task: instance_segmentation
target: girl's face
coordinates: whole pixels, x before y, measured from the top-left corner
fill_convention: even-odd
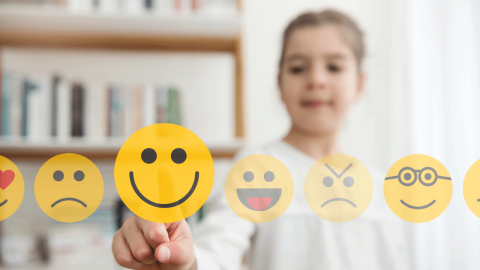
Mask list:
[[[347,112],[353,103],[358,100],[362,92],[364,78],[363,74],[359,75],[357,64],[353,51],[349,45],[344,39],[336,26],[322,26],[318,27],[307,27],[294,30],[290,36],[285,49],[284,62],[279,75],[278,81],[282,97],[292,121],[293,126],[314,135],[337,132]]]

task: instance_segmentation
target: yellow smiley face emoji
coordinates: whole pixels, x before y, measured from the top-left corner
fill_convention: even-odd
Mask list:
[[[193,132],[181,126],[163,123],[147,126],[137,131],[125,141],[117,156],[114,173],[117,190],[125,205],[133,212],[144,219],[154,222],[167,223],[175,222],[186,218],[195,213],[205,203],[212,189],[214,178],[214,165],[210,152],[202,140]]]
[[[399,217],[409,222],[420,223],[432,220],[439,216],[447,207],[450,201],[452,194],[452,182],[449,173],[442,163],[430,156],[421,154],[415,154],[404,157],[396,162],[389,170],[384,182],[384,193],[386,201],[391,210]]]
[[[367,168],[357,159],[348,155],[342,154],[333,154],[322,158],[313,165],[306,176],[304,188],[306,199],[310,207],[319,217],[332,222],[344,222],[352,220],[361,215],[367,208],[371,200],[373,192],[373,184],[371,176]]]
[[[278,160],[270,156],[261,154],[246,156],[240,160],[232,167],[227,176],[225,184],[225,194],[229,205],[236,214],[245,220],[257,223],[267,222],[277,218],[288,208],[293,197],[293,180],[288,170],[284,164]]]
[[[69,153],[65,153],[53,157],[43,164],[37,174],[35,179],[34,190],[37,202],[42,210],[49,216],[57,221],[70,223],[82,220],[90,216],[99,206],[103,197],[104,187],[102,176],[99,170],[94,163],[87,158],[77,154]]]
[[[21,173],[15,164],[8,159],[0,155],[0,221],[5,219],[9,217],[17,210],[21,203],[23,199],[24,193],[24,183],[23,178]]]
[[[465,201],[470,210],[478,217],[480,218],[480,160],[477,160],[468,170],[464,180],[463,187],[463,192]]]

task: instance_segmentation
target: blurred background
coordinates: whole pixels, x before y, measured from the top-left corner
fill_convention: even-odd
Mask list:
[[[453,195],[450,205],[439,218],[424,224],[417,224],[412,232],[416,250],[412,250],[416,269],[480,269],[480,221],[469,210],[463,198],[462,185],[467,170],[480,156],[480,2],[473,0],[335,0],[260,0],[48,0],[12,1],[0,0],[0,53],[2,85],[0,154],[10,158],[21,170],[25,183],[25,194],[22,204],[15,214],[0,223],[0,254],[4,269],[118,269],[110,250],[111,240],[116,228],[118,201],[113,175],[114,159],[123,141],[136,130],[146,125],[161,122],[180,124],[190,129],[203,139],[212,152],[217,176],[228,170],[228,161],[239,148],[257,146],[280,139],[288,130],[290,124],[276,85],[282,32],[290,20],[305,11],[333,8],[351,15],[365,32],[367,51],[364,69],[367,74],[366,95],[353,109],[342,131],[341,144],[347,153],[386,172],[395,161],[408,154],[420,153],[434,156],[447,167],[453,180]],[[71,224],[56,222],[44,214],[36,203],[33,188],[36,172],[49,157],[66,152],[79,153],[92,159],[102,172],[105,188],[102,204],[92,216],[83,221]]]

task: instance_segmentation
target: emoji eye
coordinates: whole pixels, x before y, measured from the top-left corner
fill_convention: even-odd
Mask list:
[[[423,184],[427,186],[430,186],[436,183],[437,175],[436,171],[431,168],[428,167],[423,169],[420,175],[420,179]]]
[[[400,172],[398,177],[401,184],[405,186],[410,186],[414,184],[416,180],[416,174],[414,170],[408,167],[404,167]]]
[[[349,176],[348,176],[344,178],[343,182],[346,187],[349,187],[353,186],[354,182],[354,181],[353,177]]]
[[[254,174],[250,171],[248,171],[244,173],[243,178],[245,181],[250,182],[254,179]]]
[[[141,157],[144,162],[148,164],[149,164],[153,163],[156,159],[157,157],[157,153],[151,148],[146,148],[146,149],[142,151]]]
[[[272,182],[274,180],[275,176],[273,172],[269,171],[267,171],[264,175],[264,177],[265,181],[270,182]]]
[[[329,176],[327,176],[323,178],[323,183],[325,187],[331,187],[333,184],[333,178]]]
[[[76,181],[80,181],[84,180],[85,176],[83,172],[79,170],[74,173],[74,178]]]
[[[178,164],[179,164],[183,163],[186,159],[187,155],[185,151],[181,148],[177,148],[172,151],[171,156],[172,161]]]
[[[64,175],[62,171],[58,170],[54,172],[53,177],[55,181],[60,181],[64,179]]]

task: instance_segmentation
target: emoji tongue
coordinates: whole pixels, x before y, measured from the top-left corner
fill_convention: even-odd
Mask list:
[[[251,207],[255,210],[263,210],[267,208],[270,204],[272,199],[271,197],[247,197],[247,201],[250,207]]]
[[[11,170],[1,171],[0,169],[0,188],[3,190],[5,190],[13,181],[15,177],[15,173]]]

